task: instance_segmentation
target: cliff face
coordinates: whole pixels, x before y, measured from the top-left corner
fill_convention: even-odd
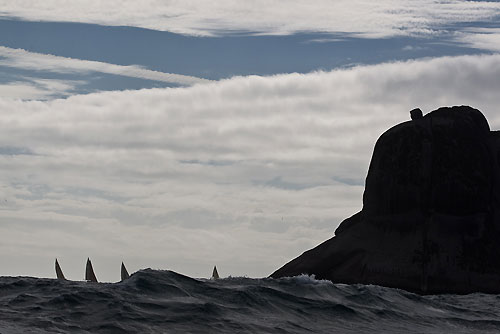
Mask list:
[[[480,111],[469,107],[440,108],[426,115],[398,125],[385,132],[377,141],[366,180],[362,211],[343,221],[335,232],[335,236],[301,255],[273,273],[272,277],[294,276],[304,273],[339,283],[353,283],[374,284],[405,289],[420,293],[458,293],[481,292],[500,293],[500,133],[490,131],[488,123]]]

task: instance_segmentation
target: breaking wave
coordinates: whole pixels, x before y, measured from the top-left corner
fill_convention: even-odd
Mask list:
[[[401,290],[369,285],[356,285],[334,284],[305,275],[279,279],[257,279],[234,277],[217,280],[195,279],[174,272],[146,269],[135,273],[127,280],[120,283],[92,283],[23,277],[0,277],[0,334],[23,333],[244,333],[361,333],[383,332],[388,333],[443,333],[500,332],[500,296],[486,294],[421,296]]]

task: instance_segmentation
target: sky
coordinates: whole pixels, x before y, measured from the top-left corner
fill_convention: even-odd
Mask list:
[[[265,277],[297,255],[332,237],[338,224],[361,209],[364,184],[375,141],[385,130],[409,119],[409,110],[418,107],[426,113],[442,106],[469,105],[483,111],[493,130],[500,129],[500,1],[319,0],[254,1],[149,0],[139,1],[0,0],[0,276],[55,277],[54,261],[57,257],[67,279],[83,280],[86,258],[91,257],[98,280],[117,282],[122,260],[131,273],[142,268],[167,269],[195,277],[209,277],[215,264],[221,276]]]

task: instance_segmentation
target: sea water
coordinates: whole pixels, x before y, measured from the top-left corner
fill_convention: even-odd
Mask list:
[[[479,294],[459,295],[437,295],[421,296],[402,290],[370,285],[356,285],[334,284],[307,276],[277,279],[257,279],[237,277],[213,280],[191,278],[174,272],[146,269],[138,272],[122,283],[93,283],[24,277],[0,277],[0,334],[23,333],[476,333],[500,333],[500,295]]]

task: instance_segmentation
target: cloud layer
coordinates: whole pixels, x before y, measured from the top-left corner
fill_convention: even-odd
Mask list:
[[[241,77],[189,87],[91,94],[44,102],[0,99],[0,253],[0,275],[17,274],[52,276],[53,258],[58,256],[69,278],[80,278],[86,256],[93,257],[97,273],[103,280],[118,280],[118,264],[125,259],[131,271],[144,267],[169,268],[193,276],[208,276],[213,264],[217,264],[222,274],[264,276],[292,257],[330,237],[341,220],[360,210],[365,175],[375,141],[384,130],[409,118],[408,111],[416,106],[428,111],[444,105],[472,105],[485,113],[493,130],[500,128],[499,100],[500,76],[500,55],[468,56],[355,67],[351,69],[267,77]]]
[[[422,1],[396,0],[367,1],[363,0],[318,0],[313,2],[302,0],[287,1],[286,5],[281,1],[274,0],[270,1],[258,0],[247,2],[224,0],[213,2],[194,0],[145,0],[140,2],[128,0],[111,0],[107,1],[91,0],[85,2],[58,0],[37,1],[33,0],[16,1],[0,0],[1,15],[31,20],[62,21],[95,23],[106,25],[125,25],[195,35],[215,35],[229,31],[248,31],[267,34],[288,34],[311,31],[318,32],[339,32],[368,37],[385,37],[401,35],[435,33],[438,27],[456,23],[492,20],[500,14],[500,3],[489,1],[446,1],[426,0]]]
[[[21,99],[25,100],[38,99],[42,100],[51,98],[58,95],[69,95],[73,93],[77,86],[84,84],[86,82],[79,80],[68,80],[46,79],[27,77],[23,77],[22,80],[9,82],[8,83],[0,84],[0,97],[15,99]]]
[[[77,74],[81,75],[94,72],[109,74],[155,81],[184,86],[210,82],[210,80],[197,77],[156,71],[150,70],[138,65],[119,65],[102,62],[77,59],[52,55],[31,52],[20,49],[16,49],[0,46],[0,66],[14,68],[23,70],[44,71],[60,74]],[[0,85],[0,96],[27,99],[41,99],[50,97],[54,95],[68,93],[75,90],[76,86],[84,84],[85,81],[77,80],[39,79],[35,78],[25,77],[23,81],[18,81]]]

